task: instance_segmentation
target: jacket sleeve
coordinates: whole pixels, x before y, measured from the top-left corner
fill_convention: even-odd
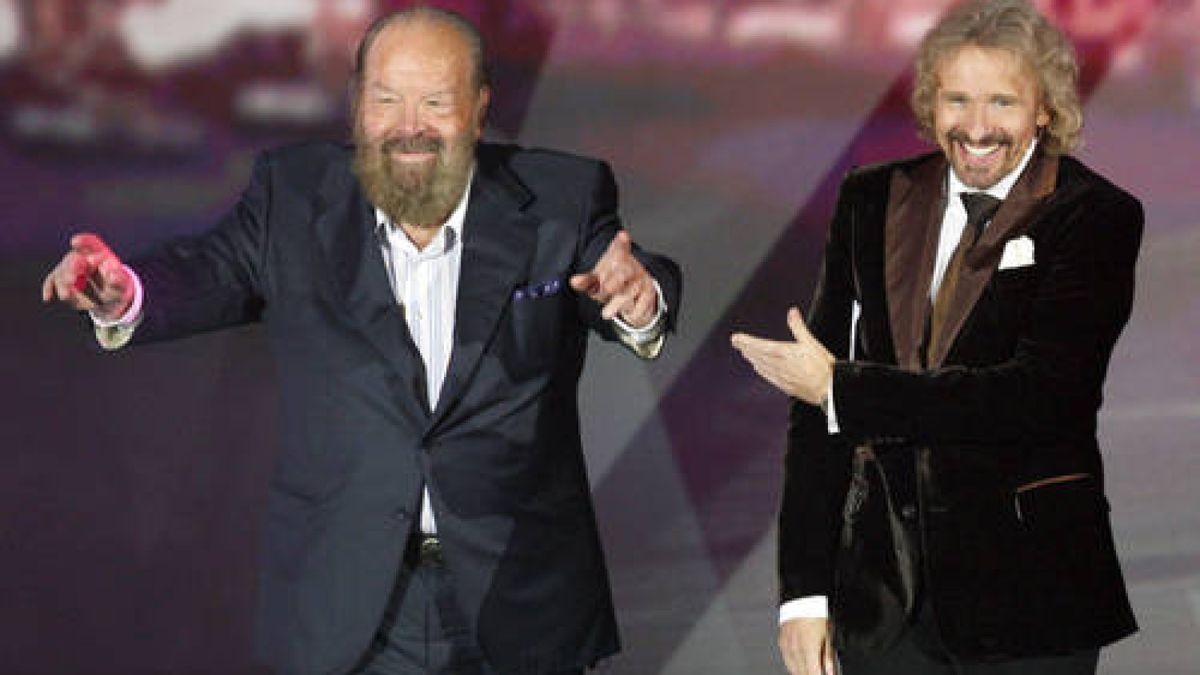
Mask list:
[[[667,311],[659,337],[646,344],[652,348],[644,350],[627,342],[613,322],[602,319],[600,306],[585,295],[579,293],[579,312],[584,319],[603,339],[622,341],[642,358],[652,358],[657,355],[665,334],[674,330],[677,322],[682,290],[682,277],[680,267],[671,259],[642,249],[635,241],[632,248],[634,255],[658,283]],[[614,237],[623,228],[618,213],[618,194],[616,182],[608,165],[598,161],[582,221],[583,228],[580,238],[580,250],[577,271],[591,270],[603,255]]]
[[[145,295],[143,320],[132,338],[135,343],[178,337],[258,320],[267,298],[264,260],[268,243],[268,218],[271,206],[271,172],[269,155],[264,154],[257,160],[250,183],[239,200],[212,229],[195,236],[172,240],[130,263],[143,283]]]
[[[849,481],[850,453],[839,437],[829,435],[826,415],[821,409],[794,399],[791,404],[785,461],[784,484],[779,520],[778,566],[781,602],[812,595],[828,595],[832,592],[834,555],[841,524],[841,508]],[[808,317],[808,325],[813,334],[840,359],[848,358],[852,307],[856,297],[851,256],[851,244],[854,213],[853,199],[855,175],[851,174],[842,184],[827,239],[824,255]]]
[[[902,437],[920,443],[985,447],[990,444],[1030,443],[1086,434],[1092,436],[1109,357],[1119,333],[1129,318],[1133,296],[1134,268],[1143,226],[1141,204],[1124,192],[1112,188],[1087,194],[1064,207],[1056,220],[1046,220],[1046,229],[1039,237],[1036,264],[1042,268],[1031,299],[1029,319],[1018,334],[1013,356],[993,365],[972,368],[955,366],[917,373],[887,365],[839,362],[835,368],[833,387],[840,430],[854,442],[885,436]]]

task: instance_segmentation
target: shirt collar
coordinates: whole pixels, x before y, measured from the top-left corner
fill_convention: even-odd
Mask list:
[[[1035,137],[1031,142],[1019,164],[1003,178],[992,186],[982,191],[1001,200],[1005,200],[1032,157],[1038,141]],[[979,192],[980,190],[966,185],[957,177],[951,165],[948,169],[948,184],[949,192],[952,196],[967,192]]]
[[[401,250],[409,254],[425,257],[440,255],[453,249],[462,239],[463,230],[465,226],[465,217],[475,170],[472,164],[461,198],[441,227],[438,234],[428,246],[419,252],[401,228],[394,226],[390,218],[379,208],[375,206],[375,212],[377,227],[390,243],[399,246]]]

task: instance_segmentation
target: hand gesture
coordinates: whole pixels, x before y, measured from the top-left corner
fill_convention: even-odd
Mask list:
[[[603,306],[602,315],[604,319],[610,320],[618,316],[632,328],[643,328],[649,325],[657,315],[657,293],[653,279],[632,253],[630,236],[622,229],[614,238],[606,251],[591,271],[571,276],[570,283],[573,289],[586,295]]]
[[[829,635],[829,620],[822,618],[799,618],[786,621],[780,626],[779,637],[779,648],[787,669],[791,675],[836,675],[836,662]]]
[[[792,307],[787,314],[787,322],[795,341],[775,341],[740,333],[732,334],[731,343],[753,367],[758,374],[771,384],[788,395],[818,406],[823,404],[831,383],[835,358],[808,330],[798,310]]]
[[[100,237],[92,234],[82,233],[73,236],[70,241],[70,249],[45,278],[42,288],[42,296],[44,303],[56,299],[78,310],[91,311],[99,318],[106,320],[116,320],[127,312],[132,302],[134,292],[133,279],[120,260]]]

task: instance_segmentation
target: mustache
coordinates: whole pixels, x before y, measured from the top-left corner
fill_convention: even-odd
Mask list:
[[[947,132],[946,136],[949,141],[953,143],[970,143],[974,145],[984,146],[999,145],[1009,146],[1013,145],[1015,141],[1011,135],[1007,133],[999,131],[990,132],[981,138],[977,139],[972,139],[969,134],[961,129],[955,128]]]
[[[441,152],[445,144],[442,139],[424,134],[415,134],[417,135],[400,136],[388,139],[382,144],[381,149],[385,154],[396,151],[403,152]]]

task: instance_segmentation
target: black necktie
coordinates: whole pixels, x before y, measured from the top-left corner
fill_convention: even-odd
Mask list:
[[[967,213],[967,221],[962,241],[967,241],[967,230],[971,231],[970,238],[967,248],[974,244],[980,236],[985,225],[997,211],[1001,203],[1000,199],[984,192],[961,192],[960,197]]]
[[[926,348],[922,360],[928,366],[930,356],[937,360],[941,347],[942,331],[946,313],[957,289],[959,280],[968,252],[978,241],[986,224],[1001,206],[1001,200],[984,192],[961,192],[960,197],[967,212],[967,221],[958,244],[948,263],[936,296],[927,325]]]

